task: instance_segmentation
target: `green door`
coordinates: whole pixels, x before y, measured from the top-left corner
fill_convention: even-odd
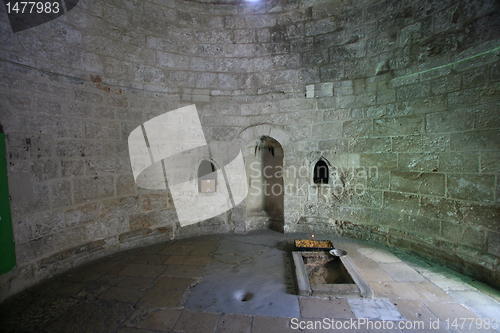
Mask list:
[[[9,199],[9,195],[7,175],[6,153],[5,150],[5,134],[0,132],[0,274],[3,274],[11,270],[16,265],[12,225]]]

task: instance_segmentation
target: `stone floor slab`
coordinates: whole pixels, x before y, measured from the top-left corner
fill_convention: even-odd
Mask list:
[[[290,325],[292,318],[271,317],[261,316],[254,316],[252,323],[252,333],[297,333],[298,331],[292,328]]]
[[[172,330],[175,324],[179,318],[181,314],[182,310],[174,310],[152,309],[140,309],[135,311],[125,323],[126,326],[138,328],[143,329],[150,329],[162,331],[168,331]]]
[[[140,298],[144,295],[144,292],[138,290],[134,290],[115,287],[111,287],[105,291],[101,294],[100,294],[98,298],[104,300],[112,300],[121,302],[134,304]]]
[[[293,280],[291,260],[286,253],[276,249],[270,249],[241,264],[232,266],[228,264],[221,265],[215,261],[214,265],[220,268],[216,270],[210,270],[211,263],[207,269],[207,273],[203,276],[203,280],[192,289],[191,294],[186,304],[187,308],[211,312],[241,314],[268,315],[286,317],[299,316],[299,310],[297,296],[287,292],[287,282]],[[252,250],[253,255],[260,253]]]
[[[432,283],[428,281],[422,282],[411,282],[418,290],[420,292],[425,296],[432,302],[456,302],[456,300],[449,295],[444,291]]]
[[[431,332],[442,333],[446,333],[450,332],[446,328],[443,322],[440,322],[438,318],[430,312],[422,302],[415,300],[392,299],[392,301],[395,305],[398,311],[405,317],[406,321],[410,322],[407,331],[412,332],[433,333]]]
[[[163,273],[164,276],[185,277],[200,277],[203,273],[205,270],[205,266],[196,266],[176,265],[169,265],[165,271]]]
[[[117,302],[107,301],[100,301],[98,302],[87,302],[76,305],[72,307],[47,327],[45,331],[52,332],[69,332],[73,333],[88,332],[97,332],[110,333],[114,332],[119,328],[121,324],[133,311],[132,305]]]
[[[388,251],[384,249],[379,249],[371,247],[367,248],[358,248],[358,252],[362,254],[364,256],[378,263],[394,263],[401,262],[401,260],[396,256]]]
[[[192,279],[188,278],[168,277],[160,277],[152,288],[147,291],[143,298],[140,299],[138,304],[141,306],[154,308],[159,307],[175,307],[180,305],[180,300],[186,290],[192,282]]]
[[[252,317],[247,315],[229,314],[222,314],[219,320],[216,333],[251,333],[251,327]]]
[[[301,312],[302,317],[311,318],[327,318],[340,319],[353,318],[355,314],[352,312],[346,299],[338,298],[331,298],[333,299],[326,298],[300,297],[299,300]]]
[[[188,311],[183,311],[174,328],[175,332],[198,333],[211,333],[215,332],[218,321],[220,314]]]
[[[386,272],[396,281],[403,281],[407,282],[412,281],[425,281],[425,278],[409,266],[401,262],[395,263],[380,263],[379,266]]]
[[[405,320],[405,319],[390,300],[386,299],[357,299],[348,299],[349,305],[356,318],[362,318],[370,320],[377,320],[396,321]]]
[[[366,281],[393,281],[393,278],[386,272],[383,269],[379,268],[360,268],[358,269],[361,274],[362,274]]]

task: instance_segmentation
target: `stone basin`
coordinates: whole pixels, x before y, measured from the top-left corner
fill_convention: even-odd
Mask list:
[[[328,296],[351,297],[372,297],[372,290],[345,251],[337,249],[330,253],[326,251],[296,251],[292,252],[299,291],[299,295],[306,296]]]

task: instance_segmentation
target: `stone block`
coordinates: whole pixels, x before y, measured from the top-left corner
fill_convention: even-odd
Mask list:
[[[390,172],[389,170],[378,168],[380,169],[373,169],[374,173],[373,171],[370,175],[369,173],[368,176],[366,180],[366,184],[367,188],[376,189],[389,189],[389,178]]]
[[[171,70],[168,79],[168,83],[171,85],[175,86],[188,87],[194,87],[195,85],[195,78],[194,73],[185,71],[183,71]]]
[[[96,179],[92,178],[86,178],[84,179],[75,179],[73,185],[73,192],[74,200],[75,204],[76,204],[99,199],[98,184]]]
[[[214,30],[216,29],[207,31],[205,30],[199,31],[194,35],[195,39],[195,41],[197,41],[204,44],[211,44],[209,43],[216,44],[214,43],[228,44],[232,42],[232,32],[227,30]]]
[[[66,206],[70,206],[72,203],[72,199],[71,182],[68,180],[62,180],[53,182],[49,185],[50,191],[52,208],[56,208]]]
[[[480,158],[481,163],[480,168],[480,172],[483,173],[496,173],[496,174],[500,173],[500,153],[496,152],[482,152]]]
[[[224,49],[223,45],[222,45],[221,45],[201,44],[203,45],[198,45],[198,54],[202,56],[212,56],[212,57],[221,55],[224,51]]]
[[[495,188],[495,177],[491,175],[457,174],[447,174],[447,184],[448,194],[453,198],[454,198],[472,201],[489,202],[494,202]]]
[[[462,72],[462,78],[463,86],[464,88],[468,88],[483,85],[487,83],[488,81],[488,69],[487,65],[482,67],[475,68]]]
[[[474,114],[474,128],[479,129],[500,128],[500,117],[498,117],[498,104],[489,104],[482,106],[476,107],[476,110]]]
[[[396,90],[397,100],[400,101],[422,98],[426,97],[430,95],[430,83],[426,82],[421,82],[423,83],[419,83],[411,85],[398,87]]]
[[[50,115],[55,116],[59,116],[63,114],[61,103],[57,101],[49,100],[47,99],[35,98],[33,108],[34,106],[34,112],[40,114]]]
[[[455,92],[448,93],[447,97],[449,106],[452,107],[454,106],[461,107],[468,105],[474,105],[478,103],[479,99],[479,90],[476,88],[469,88],[471,89],[466,89]]]
[[[301,67],[301,59],[299,55],[289,54],[285,54],[281,55],[272,56],[271,61],[273,69],[281,69],[296,68]]]
[[[28,165],[30,169],[31,179],[36,182],[40,182],[49,180],[59,178],[61,174],[60,168],[60,164],[58,161],[51,159],[38,159],[30,161]]]
[[[230,141],[234,139],[239,131],[239,129],[234,127],[212,127],[211,130],[211,139],[217,141]]]
[[[336,81],[343,78],[343,69],[341,64],[339,63],[332,63],[334,64],[322,65],[320,67],[320,76],[322,81],[325,82]]]
[[[90,106],[89,105],[74,103],[69,103],[63,107],[63,111],[65,115],[72,117],[83,118],[90,118],[91,116],[92,110]]]
[[[218,84],[218,77],[216,73],[196,73],[195,77],[196,83],[196,87],[201,88],[217,88]]]
[[[498,257],[500,257],[500,233],[489,232],[488,237],[488,253],[492,254]]]
[[[61,163],[61,176],[64,177],[74,177],[83,176],[84,174],[84,161],[82,160],[62,160]]]
[[[396,101],[396,90],[394,89],[387,89],[385,90],[377,91],[377,103],[385,104],[387,103],[391,103]]]
[[[130,107],[128,96],[119,94],[115,94],[117,95],[107,95],[106,102],[107,105],[116,107],[125,108]]]
[[[446,95],[441,95],[425,98],[400,102],[393,104],[389,104],[387,107],[387,115],[393,116],[434,112],[447,109],[447,102]]]
[[[334,100],[330,99],[331,103],[333,104],[332,108],[333,108],[332,110],[328,110],[323,112],[323,121],[332,121],[345,120],[350,118],[349,115],[349,110],[341,109],[334,108],[334,104]],[[318,107],[319,109],[323,108],[322,102],[320,101],[325,100],[327,100],[327,98],[323,98],[325,99],[319,99],[318,102]]]
[[[363,153],[359,155],[359,162],[361,166],[367,169],[373,168],[386,169],[397,169],[397,154],[393,153]]]
[[[417,194],[427,194],[443,196],[445,193],[445,174],[429,173],[425,173],[392,171],[390,179],[390,188],[392,191],[416,193]]]
[[[305,35],[308,36],[313,36],[325,34],[335,31],[337,27],[336,21],[332,18],[325,18],[327,19],[323,19],[310,22],[305,24]]]
[[[353,138],[366,137],[370,137],[372,134],[372,120],[355,120],[353,121],[349,121],[343,122],[342,127],[342,133],[343,137]]]
[[[407,152],[411,153],[432,152],[441,152],[449,150],[449,140],[450,140],[448,136],[434,135],[428,135],[424,136],[418,135],[408,135],[410,136],[392,137],[392,150],[396,152]]]
[[[463,208],[464,222],[474,226],[483,226],[490,229],[495,230],[499,230],[500,226],[500,208],[497,206],[488,205],[472,203],[464,203]]]
[[[457,244],[482,250],[486,249],[486,235],[484,230],[480,230],[466,225],[453,222],[445,221],[441,221],[441,236],[448,241]]]
[[[408,153],[410,154],[401,153],[398,157],[398,168],[402,170],[416,171],[427,172],[434,172],[438,170],[438,156],[434,154],[427,154],[423,153],[419,154],[415,153]]]
[[[108,173],[114,174],[115,173],[119,173],[132,172],[130,162],[128,158],[93,158],[93,159],[87,159],[86,175],[98,175]]]
[[[450,147],[452,151],[466,151],[489,150],[496,150],[500,149],[500,131],[496,130],[484,130],[482,131],[472,131],[464,133],[455,133],[451,135]]]
[[[76,101],[91,103],[99,103],[103,101],[103,96],[99,93],[92,91],[85,90],[81,89],[75,89],[74,92],[74,97]]]
[[[53,147],[51,144],[51,137],[48,135],[33,135],[15,134],[13,133],[6,136],[6,148],[9,159],[41,158],[47,157],[51,157],[53,154]]]
[[[422,131],[423,120],[422,117],[395,117],[397,118],[375,119],[374,122],[374,136],[390,136],[411,135],[420,134]]]
[[[134,67],[134,75],[135,80],[143,82],[160,83],[165,83],[165,73],[163,69],[158,68],[150,66],[139,64]]]
[[[391,140],[388,138],[357,138],[349,140],[349,152],[355,153],[362,152],[389,152],[391,149]]]
[[[400,229],[402,228],[403,216],[400,212],[393,211],[385,209],[373,209],[370,215],[370,219],[373,224],[379,226],[387,226],[393,228]]]
[[[457,110],[453,112],[443,112],[431,113],[426,115],[426,131],[429,133],[440,133],[460,131],[464,131],[469,130],[473,128],[473,115],[472,111],[465,109],[461,110]]]
[[[461,201],[443,198],[428,196],[422,196],[420,202],[419,215],[430,218],[443,220],[452,221],[459,223],[463,221],[463,216],[462,203]]]
[[[142,210],[147,211],[153,210],[170,209],[173,205],[172,199],[168,192],[163,191],[162,193],[146,193],[141,195],[141,200]]]
[[[366,20],[370,20],[382,17],[388,15],[389,13],[393,13],[398,11],[398,10],[402,5],[400,2],[392,0],[383,0],[385,1],[378,2],[374,4],[369,5],[366,10]]]
[[[319,80],[319,69],[314,67],[310,68],[301,68],[297,70],[297,77],[298,83],[306,84],[311,83],[318,82]]]
[[[402,229],[405,231],[409,231],[421,235],[426,236],[437,237],[440,233],[441,227],[441,223],[439,220],[431,219],[425,217],[417,216],[404,216],[402,224]]]
[[[459,90],[461,86],[461,81],[460,74],[451,74],[453,75],[449,75],[435,79],[431,81],[431,89],[433,94],[439,94],[451,92]]]
[[[56,156],[63,158],[85,157],[89,157],[98,156],[102,154],[102,144],[97,142],[90,142],[81,140],[77,141],[69,140],[65,140],[56,142],[55,148],[55,152]]]
[[[57,117],[39,116],[27,116],[27,123],[29,127],[31,132],[39,133],[44,134],[49,134],[53,136],[53,138],[84,138],[83,128],[84,129],[82,122],[76,122],[72,119],[62,118]]]
[[[479,93],[480,103],[496,102],[498,101],[498,97],[500,93],[500,82],[493,82],[488,84],[488,85],[481,88]]]
[[[459,152],[454,152],[450,153],[439,153],[439,172],[464,172],[479,173],[479,153]]]
[[[393,211],[402,212],[406,214],[415,215],[418,213],[419,205],[419,196],[414,194],[406,194],[395,192],[384,191],[383,198],[383,207]]]
[[[393,49],[397,46],[397,33],[388,33],[390,34],[383,33],[367,41],[367,54],[377,54],[389,51]]]
[[[247,25],[247,27],[252,28],[263,28],[272,27],[276,25],[276,16],[274,15],[250,15],[252,16],[247,16],[245,17]]]
[[[312,138],[315,139],[326,139],[341,138],[342,136],[342,123],[340,122],[329,122],[331,123],[316,124],[312,126]]]
[[[85,125],[85,136],[87,139],[102,140],[120,140],[120,124],[115,122],[111,122],[105,121],[99,120],[101,121],[87,121]]]

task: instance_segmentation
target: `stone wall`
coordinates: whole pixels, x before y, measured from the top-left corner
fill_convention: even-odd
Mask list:
[[[455,267],[500,287],[499,174],[500,13],[496,1],[329,1],[315,0],[263,1],[256,3],[207,3],[191,1],[158,0],[150,1],[81,0],[71,12],[46,24],[13,35],[3,7],[0,23],[1,93],[0,121],[8,137],[9,184],[18,264],[15,270],[0,277],[0,294],[7,296],[33,283],[84,262],[117,251],[162,240],[204,233],[244,232],[244,206],[208,221],[180,229],[169,192],[143,190],[135,186],[128,155],[127,140],[129,132],[150,118],[186,105],[196,103],[208,142],[232,142],[257,125],[269,124],[270,132],[253,134],[273,136],[274,131],[287,133],[292,141],[284,151],[284,168],[312,168],[321,156],[332,165],[331,184],[313,185],[310,177],[285,176],[284,182],[295,191],[285,195],[285,230],[326,232],[375,241],[415,251]],[[317,195],[318,186],[325,190],[350,186],[364,188],[363,196],[350,192]],[[361,169],[378,171],[365,177]]]

